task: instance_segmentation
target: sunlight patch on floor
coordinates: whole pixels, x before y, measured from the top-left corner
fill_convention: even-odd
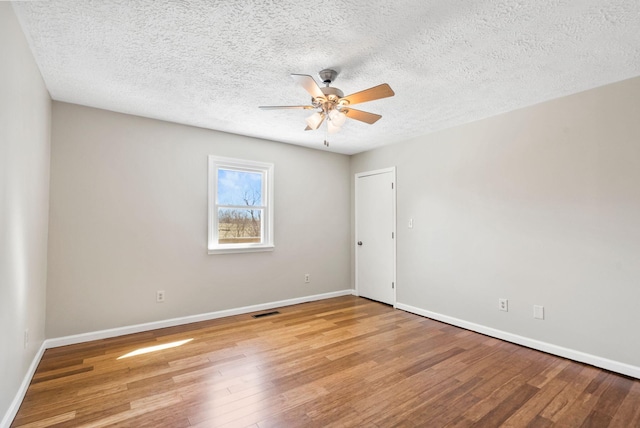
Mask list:
[[[118,360],[130,357],[149,353],[167,349],[177,347],[189,342],[193,340],[193,338],[159,345],[142,348],[136,350],[121,356],[117,358]]]

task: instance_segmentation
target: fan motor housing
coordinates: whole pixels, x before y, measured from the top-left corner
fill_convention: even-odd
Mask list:
[[[340,89],[333,87],[321,87],[320,89],[327,98],[328,99],[337,98],[341,98],[345,95],[343,93]]]

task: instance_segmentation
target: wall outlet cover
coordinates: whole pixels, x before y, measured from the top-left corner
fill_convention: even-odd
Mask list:
[[[534,319],[538,319],[543,320],[544,318],[544,307],[539,305],[534,305],[533,308],[533,315]]]

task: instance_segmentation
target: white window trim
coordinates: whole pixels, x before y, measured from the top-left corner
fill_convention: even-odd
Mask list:
[[[273,251],[275,247],[274,242],[274,202],[273,198],[274,188],[274,164],[268,163],[208,155],[208,254],[222,254]],[[227,244],[218,244],[218,232],[217,221],[218,211],[216,207],[217,186],[218,169],[232,169],[251,172],[264,173],[262,203],[264,207],[263,234],[263,243]]]

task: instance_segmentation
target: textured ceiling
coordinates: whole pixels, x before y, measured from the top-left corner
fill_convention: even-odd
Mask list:
[[[359,109],[380,114],[384,117],[372,126],[349,119],[339,134],[330,136],[330,150],[349,154],[400,141],[602,85],[640,75],[640,0],[390,0],[304,2],[296,0],[211,1],[101,0],[18,1],[13,4],[53,100],[57,100],[326,150],[323,145],[324,131],[304,131],[307,110],[259,111],[258,105],[289,105],[308,104],[310,96],[292,82],[289,73],[309,74],[316,78],[319,70],[330,67],[340,72],[334,85],[347,94],[388,82],[397,96],[358,105]]]

